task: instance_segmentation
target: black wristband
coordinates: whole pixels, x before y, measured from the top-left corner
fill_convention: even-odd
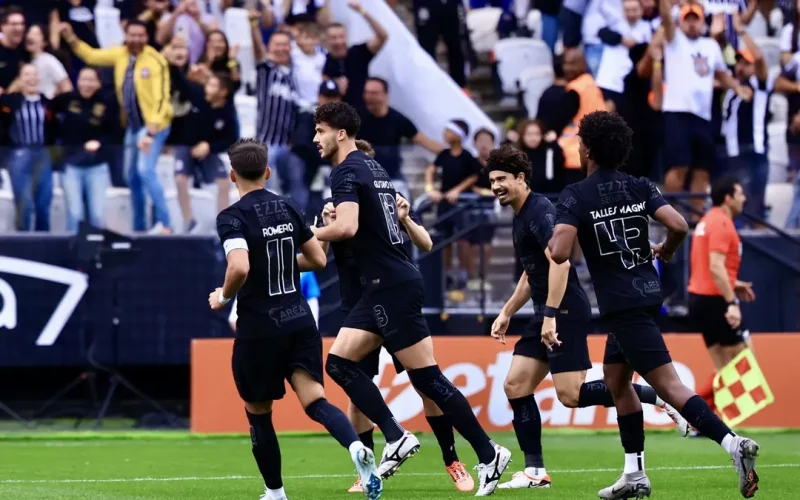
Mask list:
[[[738,298],[734,298],[733,300],[727,303],[729,306],[733,305],[738,306],[740,305],[740,301]]]
[[[557,315],[558,311],[558,308],[545,305],[543,312],[544,317],[553,318]]]

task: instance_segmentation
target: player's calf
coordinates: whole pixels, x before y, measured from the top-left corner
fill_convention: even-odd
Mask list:
[[[267,500],[282,500],[286,498],[283,487],[281,475],[281,455],[278,440],[274,428],[272,418],[271,401],[262,403],[245,403],[246,414],[250,425],[250,431],[253,456],[264,481],[266,489],[263,498]]]

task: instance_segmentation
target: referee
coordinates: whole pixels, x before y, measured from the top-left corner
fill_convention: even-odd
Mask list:
[[[742,213],[746,198],[741,184],[738,179],[728,177],[716,181],[712,187],[711,196],[714,206],[699,220],[691,242],[689,293],[689,313],[691,322],[702,334],[716,372],[724,367],[743,350],[751,345],[749,332],[743,324],[739,301],[751,302],[756,298],[751,283],[737,280],[741,259],[741,241],[734,224],[734,218]],[[713,376],[703,386],[698,388],[698,393],[713,409]]]

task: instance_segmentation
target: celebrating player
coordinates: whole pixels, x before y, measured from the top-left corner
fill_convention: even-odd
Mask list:
[[[351,242],[344,240],[332,244],[334,254],[339,276],[341,299],[341,310],[348,316],[343,327],[370,332],[378,336],[380,332],[371,311],[365,307],[353,312],[363,293],[359,268]],[[429,399],[423,393],[418,393],[422,399],[426,418],[440,446],[446,469],[459,491],[473,491],[474,481],[458,458],[455,449],[455,439],[452,426],[447,416]],[[409,202],[398,194],[396,198],[398,213],[398,220],[402,223],[401,230],[410,237],[414,245],[421,250],[428,251],[432,248],[432,241],[426,229],[418,224],[411,213]],[[362,442],[374,451],[373,423],[350,402],[348,406],[348,415]],[[381,346],[363,358],[358,366],[368,377],[374,378],[379,372]],[[396,471],[398,465],[387,459],[378,470],[387,477]],[[367,141],[355,140],[356,147],[374,159],[374,150]],[[335,217],[335,209],[332,202],[326,204],[322,214],[327,224]],[[363,488],[359,477],[348,492],[362,492]],[[394,358],[397,373],[401,373],[405,368]],[[324,242],[322,247],[327,250],[328,243]]]
[[[356,307],[371,310],[381,335],[348,328],[340,330],[327,358],[326,371],[336,383],[343,387],[350,399],[369,419],[377,424],[387,438],[384,458],[401,460],[413,451],[409,445],[413,436],[402,429],[393,418],[378,389],[359,367],[358,362],[383,343],[405,368],[414,387],[431,399],[451,420],[453,426],[472,446],[478,456],[479,485],[476,496],[492,495],[511,457],[510,451],[492,441],[480,426],[467,399],[442,373],[433,357],[433,343],[421,310],[424,299],[423,281],[419,271],[402,248],[403,240],[399,226],[395,190],[385,170],[366,154],[357,150],[353,140],[361,123],[354,107],[341,103],[330,103],[318,107],[315,114],[316,134],[314,139],[323,157],[337,165],[332,172],[331,182],[337,220],[314,232],[321,241],[339,241],[352,238],[355,253],[365,286],[364,293]]]
[[[553,263],[546,245],[552,235],[557,210],[546,197],[531,191],[529,185],[531,166],[525,154],[512,146],[507,145],[490,152],[484,173],[488,175],[492,190],[502,206],[511,206],[515,213],[513,224],[513,238],[516,256],[524,270],[513,295],[507,302],[492,326],[491,335],[503,343],[510,319],[529,299],[533,302],[535,316],[527,327],[523,336],[515,345],[514,354],[504,387],[514,414],[513,426],[520,446],[525,456],[525,470],[515,474],[510,481],[500,485],[500,489],[535,488],[549,488],[552,480],[546,472],[542,456],[540,411],[534,398],[535,389],[550,371],[559,400],[567,407],[614,406],[611,394],[603,381],[585,383],[586,372],[591,366],[586,336],[593,331],[589,301],[568,261],[558,264]],[[688,424],[675,411],[658,398],[654,389],[646,386],[634,385],[637,394],[644,403],[659,405],[676,421],[683,436],[688,435]]]
[[[383,490],[372,451],[362,443],[344,413],[327,401],[323,390],[322,341],[310,308],[299,290],[299,272],[324,268],[328,259],[297,209],[286,199],[263,188],[269,175],[266,146],[253,139],[242,139],[228,149],[233,171],[230,176],[240,193],[240,200],[220,213],[217,218],[217,228],[228,262],[224,285],[208,295],[212,310],[220,310],[238,293],[238,320],[232,360],[234,381],[245,408],[250,425],[253,455],[267,487],[262,500],[286,500],[281,477],[281,459],[279,445],[272,421],[272,401],[282,399],[285,393],[284,379],[288,380],[308,416],[323,425],[340,444],[348,449],[362,480],[367,498],[379,499]],[[296,249],[302,254],[297,258]]]
[[[615,483],[599,492],[600,497],[606,499],[641,498],[650,494],[651,486],[644,469],[644,437],[642,408],[631,382],[633,371],[639,372],[664,400],[679,411],[691,425],[723,447],[731,456],[739,476],[739,490],[746,499],[752,497],[759,486],[755,466],[759,447],[752,439],[738,436],[713,413],[704,400],[683,384],[677,374],[656,320],[662,301],[659,277],[652,262],[653,255],[668,262],[687,234],[688,225],[681,215],[665,201],[658,189],[646,178],[635,178],[618,171],[628,158],[631,148],[632,131],[620,116],[606,112],[592,112],[582,119],[579,130],[581,167],[588,177],[569,186],[561,193],[556,224],[549,246],[552,260],[560,264],[568,260],[577,237],[586,259],[597,295],[603,325],[609,333],[604,358],[604,377],[616,406],[621,439],[625,453],[624,472]],[[648,215],[667,227],[667,238],[662,244],[650,247]]]
[[[691,247],[691,272],[688,288],[689,294],[689,315],[696,327],[702,334],[716,372],[723,368],[751,343],[749,332],[743,325],[739,299],[749,302],[755,299],[752,284],[737,279],[741,258],[741,241],[734,224],[734,217],[742,213],[746,198],[740,182],[736,178],[726,177],[715,182],[711,191],[711,197],[714,207],[701,218],[693,235]],[[709,381],[697,392],[714,409],[713,374]]]

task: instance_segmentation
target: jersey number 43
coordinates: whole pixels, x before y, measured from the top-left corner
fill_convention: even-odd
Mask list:
[[[648,234],[649,222],[646,217],[638,215],[597,222],[594,226],[599,252],[602,257],[618,255],[625,269],[631,269],[639,265],[650,262],[651,249]]]

